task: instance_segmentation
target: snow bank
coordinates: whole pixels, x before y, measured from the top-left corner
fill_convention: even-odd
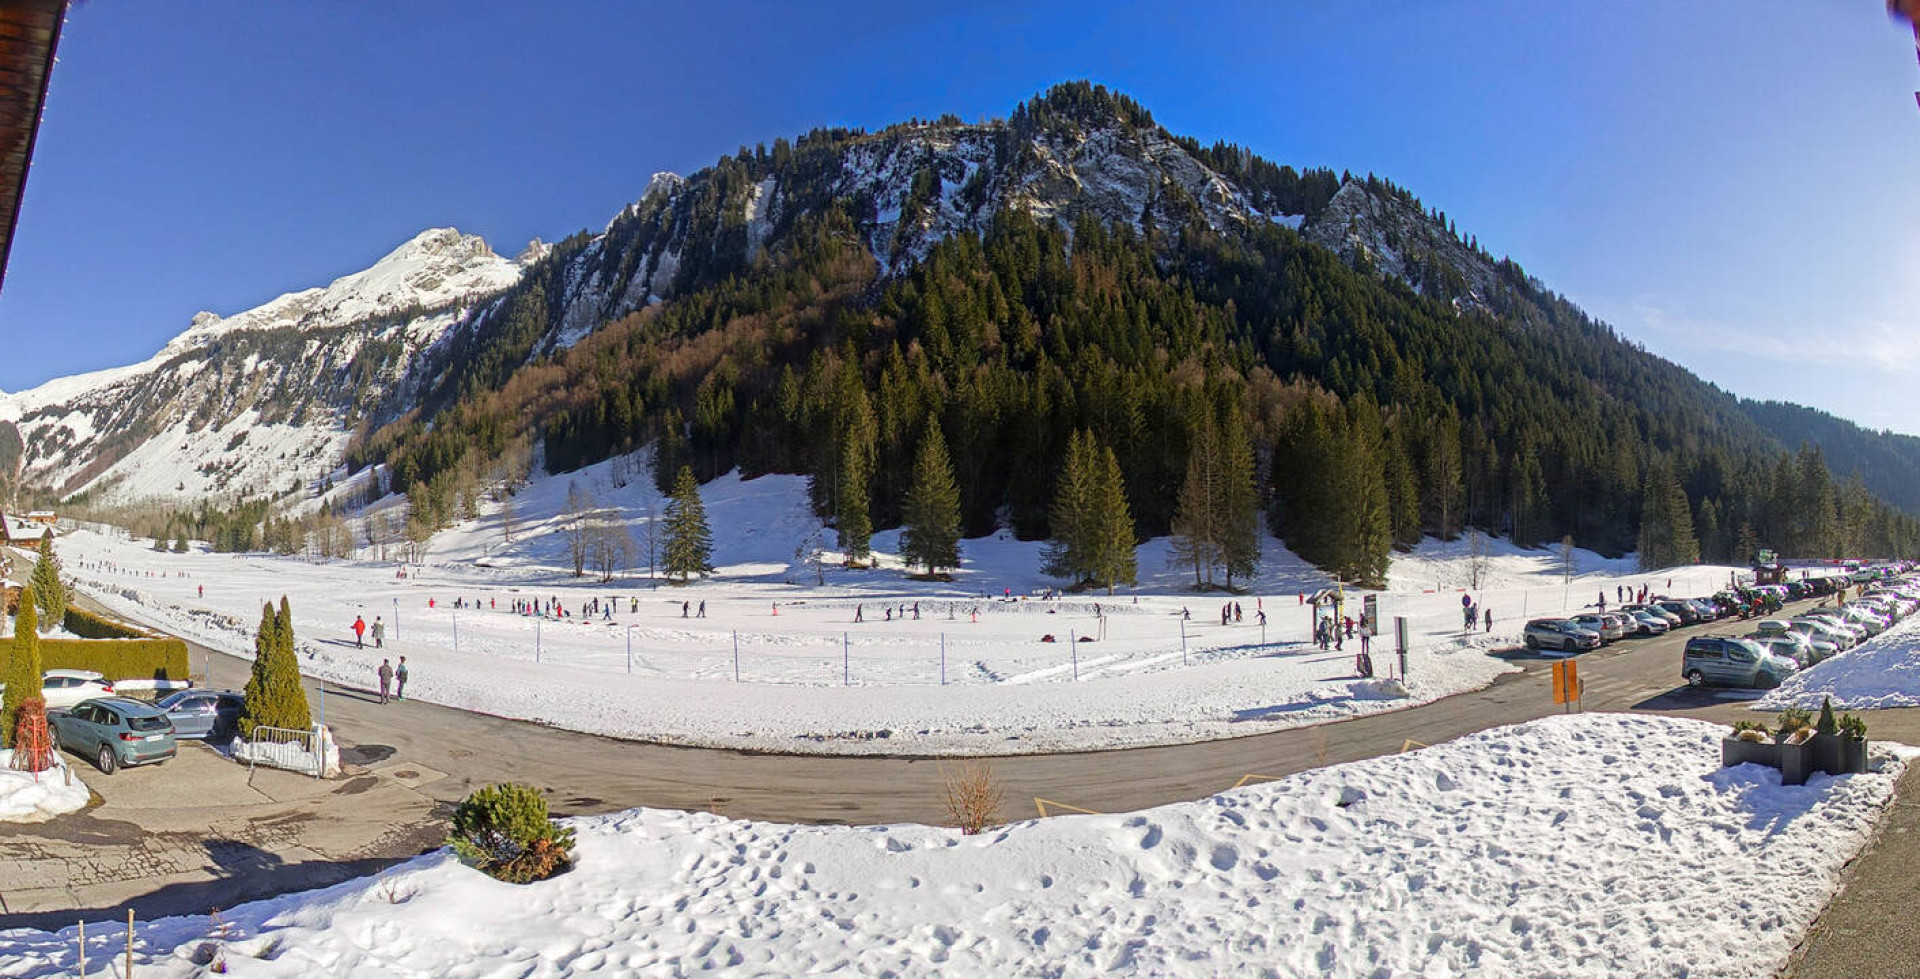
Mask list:
[[[0,822],[31,823],[44,822],[60,815],[84,809],[90,800],[90,791],[82,780],[67,767],[64,759],[58,759],[56,767],[36,775],[11,768],[12,749],[0,750]]]
[[[340,772],[340,754],[337,744],[326,727],[319,727],[320,741],[318,751],[310,750],[301,742],[247,741],[235,736],[227,749],[230,756],[237,762],[289,770],[312,775],[318,770],[322,777],[337,777]]]
[[[1590,713],[1489,731],[1414,753],[1323,769],[1193,802],[1122,815],[1073,816],[1016,824],[972,838],[926,826],[812,827],[731,821],[713,815],[641,809],[577,821],[579,867],[558,879],[523,887],[493,882],[438,852],[369,879],[227,910],[226,968],[235,975],[965,975],[1612,976],[1637,975],[1746,976],[1773,974],[1818,913],[1889,799],[1901,762],[1886,760],[1882,772],[1782,787],[1770,768],[1718,768],[1720,726],[1684,719]],[[194,916],[143,925],[144,977],[199,976],[190,957],[215,927]],[[43,976],[71,966],[72,934],[5,932],[17,976]]]
[[[1778,710],[1795,706],[1816,710],[1829,695],[1836,709],[1861,710],[1920,706],[1920,616],[1914,616],[1860,645],[1792,675],[1754,704],[1756,710]]]

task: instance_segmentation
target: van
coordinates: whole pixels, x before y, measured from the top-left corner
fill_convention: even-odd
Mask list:
[[[1691,687],[1701,687],[1710,685],[1772,688],[1776,686],[1797,667],[1792,661],[1769,653],[1751,640],[1722,636],[1689,638],[1684,647],[1681,673]]]

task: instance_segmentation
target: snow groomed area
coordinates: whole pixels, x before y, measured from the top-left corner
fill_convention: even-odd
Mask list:
[[[1389,589],[1378,594],[1383,623],[1407,615],[1411,646],[1404,680],[1386,639],[1375,639],[1371,680],[1356,672],[1357,638],[1325,652],[1310,643],[1311,611],[1300,598],[1334,584],[1269,538],[1261,574],[1247,594],[1191,593],[1191,573],[1170,566],[1166,540],[1140,546],[1141,586],[1120,593],[1041,598],[1058,583],[1040,574],[1042,544],[999,535],[962,542],[963,567],[950,583],[912,580],[893,555],[898,532],[876,534],[881,570],[826,569],[823,584],[795,551],[823,529],[807,508],[802,478],[726,476],[701,488],[714,529],[716,576],[684,587],[649,583],[643,563],[605,583],[571,576],[561,518],[569,486],[579,485],[636,527],[663,506],[635,457],[535,480],[515,497],[515,541],[505,542],[497,506],[434,539],[424,560],[401,577],[393,560],[323,561],[255,554],[158,553],[142,542],[82,531],[61,539],[60,552],[81,588],[120,615],[239,656],[249,656],[262,602],[291,598],[304,673],[333,682],[370,689],[382,657],[408,656],[410,698],[597,734],[678,744],[816,753],[1003,754],[1176,743],[1251,734],[1411,706],[1484,686],[1513,665],[1486,652],[1515,646],[1525,618],[1588,605],[1622,584],[1707,595],[1725,579],[1725,569],[1686,568],[1676,577],[1629,574],[1633,561],[1576,552],[1570,581],[1559,554],[1491,542],[1477,558],[1464,538],[1396,556]],[[354,618],[385,623],[387,648],[353,647]],[[1468,596],[1494,616],[1493,629],[1462,630],[1461,599]],[[515,602],[558,602],[568,617],[516,615]],[[594,598],[612,606],[612,614],[587,617],[582,610]],[[1221,624],[1222,605],[1238,604],[1238,620]],[[1360,616],[1360,592],[1351,591],[1346,613]]]
[[[1773,974],[1815,918],[1890,798],[1903,762],[1881,756],[1879,772],[1782,787],[1774,769],[1718,766],[1723,726],[1686,719],[1591,713],[1486,731],[1419,752],[1330,767],[1200,800],[1133,813],[1020,822],[971,837],[928,826],[812,827],[733,821],[709,814],[642,809],[577,820],[577,868],[532,886],[494,882],[439,850],[371,878],[229,909],[221,921],[185,916],[141,925],[139,976],[199,977],[215,952],[233,976],[541,975],[638,974],[1162,975],[1195,971],[1292,976],[1756,976]],[[0,932],[13,959],[2,973],[15,978],[60,975],[73,966],[73,933]]]

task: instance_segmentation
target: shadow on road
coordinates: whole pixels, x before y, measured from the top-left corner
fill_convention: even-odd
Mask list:
[[[1761,690],[1681,686],[1633,704],[1631,709],[1637,711],[1680,711],[1701,709],[1729,703],[1747,702],[1759,699],[1766,691]]]
[[[378,705],[380,701],[377,692],[348,687],[344,687],[329,683],[327,687],[327,695],[360,702]]]

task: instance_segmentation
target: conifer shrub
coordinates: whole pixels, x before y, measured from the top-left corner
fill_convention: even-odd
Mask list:
[[[310,708],[303,688],[294,649],[294,637],[288,600],[283,596],[278,611],[270,603],[263,606],[263,616],[256,638],[256,654],[251,675],[245,687],[245,701],[238,724],[240,735],[250,740],[256,727],[306,730],[312,726]]]
[[[1780,713],[1775,731],[1775,741],[1782,743],[1798,743],[1806,737],[1802,735],[1795,741],[1796,736],[1803,730],[1811,731],[1813,724],[1813,715],[1804,709],[1788,708]]]
[[[536,789],[522,783],[490,784],[470,794],[456,809],[448,842],[458,856],[469,865],[500,880],[513,883],[527,883],[547,879],[571,867],[574,842],[574,831],[550,819],[546,798]]]
[[[154,638],[151,634],[131,626],[77,607],[68,607],[64,614],[62,624],[68,632],[89,639],[131,639]]]
[[[1817,732],[1823,735],[1831,736],[1838,734],[1838,727],[1832,707],[1830,696],[1825,696],[1823,702],[1816,725]]]
[[[1856,714],[1846,713],[1839,716],[1837,723],[1838,733],[1847,740],[1854,741],[1865,741],[1867,734],[1867,726],[1863,718]]]
[[[61,576],[61,563],[53,551],[51,534],[41,537],[38,559],[29,580],[41,621],[49,624],[63,621],[69,601],[66,585]]]
[[[43,639],[39,641],[42,669],[79,669],[97,671],[110,681],[133,679],[185,680],[188,676],[188,650],[184,641],[171,638],[110,639]]]
[[[15,623],[15,632],[9,649],[4,696],[0,698],[0,739],[9,746],[14,746],[15,727],[22,704],[31,699],[41,698],[43,668],[40,655],[40,643],[37,626],[37,612],[33,586],[29,585],[23,590],[19,615]]]

